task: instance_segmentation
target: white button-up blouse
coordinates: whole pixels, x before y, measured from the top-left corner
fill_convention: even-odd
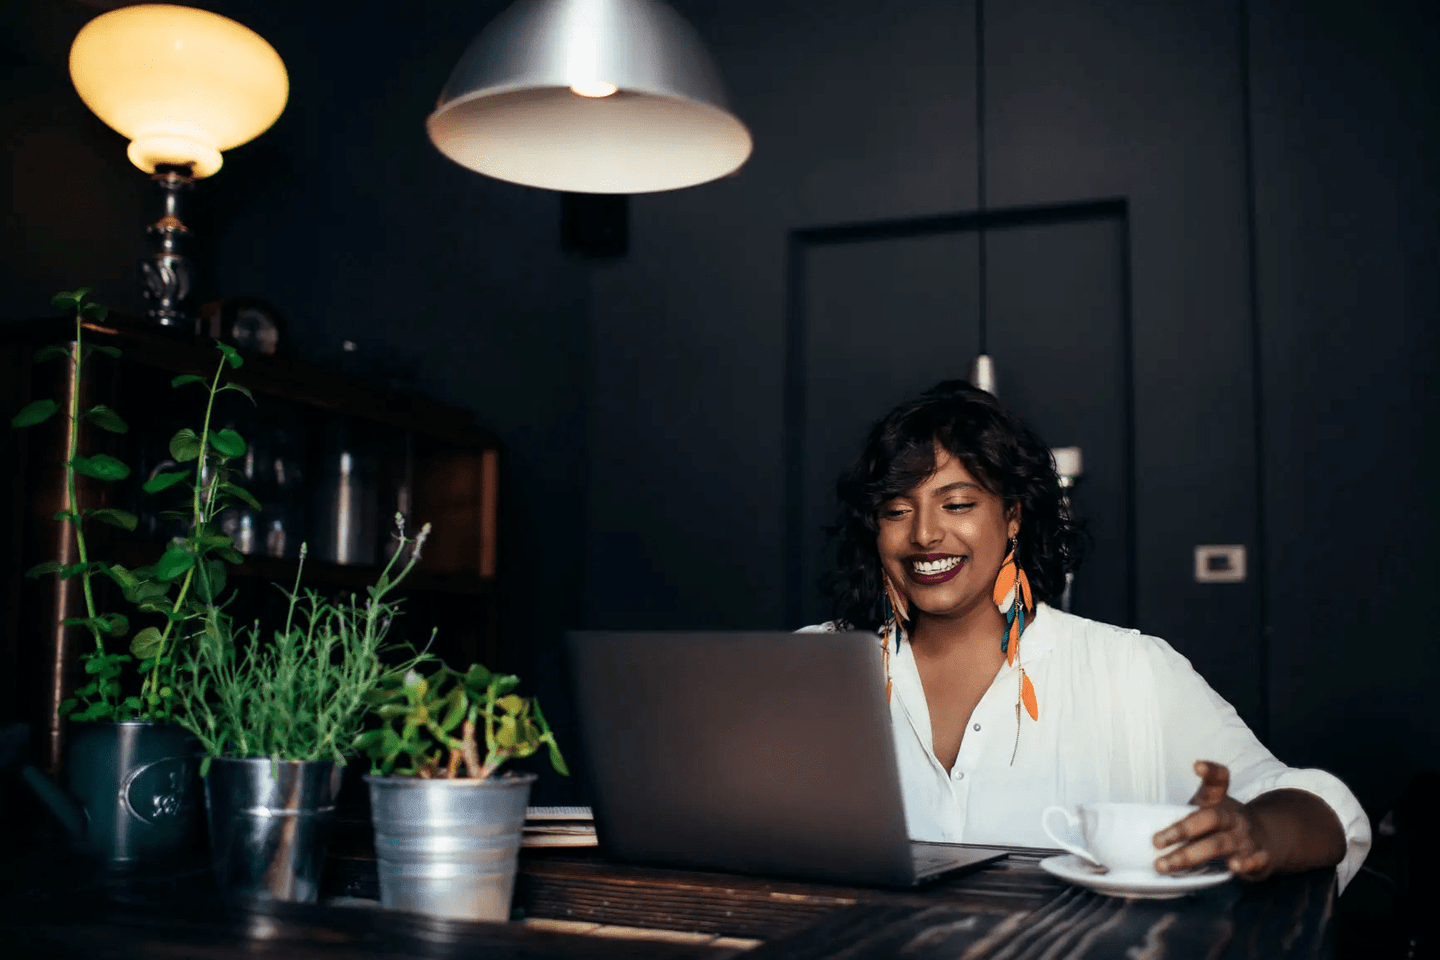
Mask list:
[[[890,709],[910,835],[914,839],[1053,847],[1039,821],[1046,806],[1108,801],[1188,803],[1199,783],[1192,764],[1201,759],[1223,763],[1231,772],[1230,795],[1243,803],[1274,789],[1297,788],[1317,795],[1334,810],[1347,835],[1347,854],[1336,870],[1341,891],[1359,868],[1372,843],[1368,818],[1354,796],[1338,778],[1321,770],[1287,768],[1262,745],[1229,704],[1215,693],[1184,657],[1162,640],[1061,612],[1042,604],[1022,637],[1016,665],[1003,665],[973,712],[953,767],[948,773],[935,756],[927,702],[909,644],[902,641],[889,657],[892,686]],[[1017,711],[1021,662],[1035,687],[1039,719]],[[829,623],[805,630],[835,630]]]

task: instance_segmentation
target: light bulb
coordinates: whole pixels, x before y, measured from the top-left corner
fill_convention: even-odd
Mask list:
[[[603,98],[613,95],[618,91],[618,87],[612,83],[600,80],[591,80],[571,84],[570,90],[579,96],[591,98]]]

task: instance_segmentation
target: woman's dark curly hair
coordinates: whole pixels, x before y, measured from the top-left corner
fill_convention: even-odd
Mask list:
[[[830,530],[837,565],[824,586],[839,619],[856,628],[873,629],[881,625],[883,584],[877,545],[879,506],[912,489],[935,472],[935,444],[949,451],[986,490],[1001,497],[1007,509],[1018,503],[1022,511],[1016,550],[1037,601],[1046,601],[1062,593],[1066,574],[1079,563],[1083,533],[1063,508],[1062,492],[1051,453],[1038,437],[991,395],[961,380],[944,381],[894,410],[872,428],[861,458],[837,481],[838,520]]]

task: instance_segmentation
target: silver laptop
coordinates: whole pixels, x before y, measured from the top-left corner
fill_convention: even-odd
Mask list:
[[[873,634],[746,632],[576,632],[568,636],[577,712],[599,842],[604,855],[621,860],[848,883],[910,886],[1002,858],[1005,851],[908,839],[878,643]]]

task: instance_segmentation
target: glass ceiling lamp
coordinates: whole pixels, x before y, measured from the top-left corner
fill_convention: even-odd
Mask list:
[[[427,122],[428,135],[439,150],[462,166],[501,180],[558,191],[605,194],[643,193],[683,188],[722,177],[738,169],[750,155],[753,138],[729,109],[719,77],[696,31],[661,0],[518,0],[485,28],[462,55]]]
[[[215,174],[223,163],[221,152],[255,139],[278,119],[288,99],[288,78],[283,62],[271,45],[250,29],[226,17],[193,8],[163,4],[144,4],[119,8],[96,17],[82,28],[71,46],[69,66],[72,81],[83,102],[105,123],[130,140],[127,157],[156,181],[164,197],[163,216],[146,230],[159,241],[155,253],[141,264],[149,315],[163,326],[185,325],[184,303],[191,289],[191,267],[180,246],[189,231],[180,218],[180,197],[198,179]]]

